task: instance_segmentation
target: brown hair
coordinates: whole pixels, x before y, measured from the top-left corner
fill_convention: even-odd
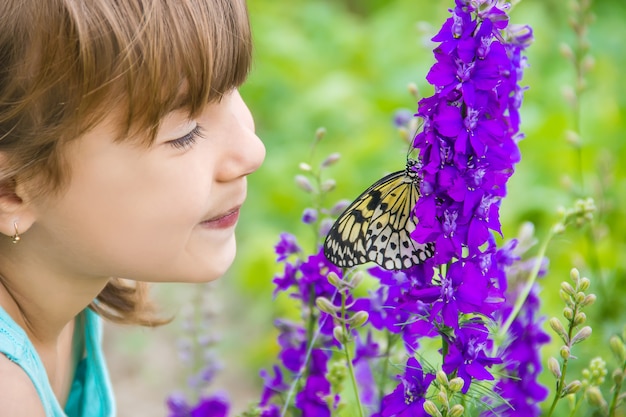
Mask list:
[[[142,137],[148,145],[153,140],[163,115],[181,107],[194,116],[207,102],[216,101],[245,80],[251,63],[251,38],[245,0],[2,0],[0,4],[0,151],[7,161],[0,166],[0,182],[37,184],[36,192],[41,195],[61,190],[71,176],[63,161],[63,144],[80,136],[106,117],[108,110],[125,106],[125,120],[121,120],[119,141],[129,137]],[[112,278],[91,308],[113,321],[154,325],[144,283],[131,284],[124,280]]]

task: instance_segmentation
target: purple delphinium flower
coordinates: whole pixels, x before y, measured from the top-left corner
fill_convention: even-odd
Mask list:
[[[273,365],[274,377],[271,377],[268,371],[264,370],[260,370],[260,375],[264,381],[264,386],[259,405],[263,407],[266,406],[273,395],[286,391],[287,391],[289,387],[283,380],[282,372],[279,366]]]
[[[500,349],[499,355],[503,361],[503,367],[502,374],[494,388],[499,397],[504,399],[506,403],[494,405],[492,409],[482,413],[481,417],[493,417],[497,416],[512,417],[521,415],[532,417],[541,415],[541,410],[538,404],[548,396],[548,390],[537,381],[542,368],[540,347],[550,341],[550,337],[541,327],[543,320],[538,314],[540,303],[536,282],[524,303],[521,310],[513,321],[507,332],[507,340]],[[532,263],[528,261],[521,261],[521,252],[528,248],[518,248],[518,241],[514,239],[498,250],[496,257],[508,279],[503,282],[504,289],[509,286],[505,303],[498,313],[498,320],[503,323],[512,313],[514,304],[518,298],[520,289],[537,259],[531,259]],[[539,276],[544,276],[545,268],[540,270]]]
[[[417,114],[423,121],[423,129],[414,139],[413,145],[420,151],[421,196],[414,209],[420,221],[411,236],[419,242],[435,242],[434,264],[446,265],[445,272],[434,278],[433,285],[441,287],[437,301],[429,301],[433,291],[432,285],[425,285],[414,293],[416,298],[431,304],[430,321],[446,328],[442,333],[445,343],[443,369],[448,373],[455,372],[466,381],[462,392],[467,392],[472,379],[486,380],[493,379],[488,369],[501,359],[491,358],[491,342],[486,327],[477,321],[460,321],[461,314],[478,314],[491,319],[504,300],[500,266],[494,259],[496,252],[492,233],[501,233],[499,215],[500,200],[506,195],[506,184],[520,158],[517,143],[520,139],[518,110],[524,89],[518,85],[525,65],[521,52],[529,43],[528,31],[516,31],[522,34],[516,38],[506,35],[508,17],[498,2],[487,3],[470,0],[456,0],[452,15],[433,40],[440,43],[434,51],[436,61],[426,78],[435,88],[435,95],[420,100]]]
[[[304,210],[301,221],[305,224],[311,224],[317,221],[318,215],[318,214],[316,210],[311,208],[308,208]]]
[[[465,323],[456,333],[454,338],[448,338],[447,345],[449,350],[447,354],[442,368],[448,375],[455,371],[464,381],[462,392],[465,393],[469,390],[472,379],[479,380],[493,380],[494,378],[487,369],[493,365],[503,362],[500,358],[488,357],[493,343],[488,339],[489,333],[486,327],[481,321],[475,319]]]
[[[481,415],[491,417],[500,416],[505,417],[524,416],[533,417],[542,415],[539,405],[548,396],[548,390],[537,381],[542,368],[540,346],[549,342],[551,337],[541,329],[542,320],[537,317],[540,301],[535,286],[529,295],[522,310],[513,322],[507,334],[508,340],[506,345],[500,354],[504,364],[502,375],[494,388],[495,392],[507,402]],[[506,309],[506,315],[511,314],[512,306]]]
[[[186,401],[184,395],[176,393],[170,396],[167,401],[168,411],[169,409],[168,417],[227,417],[229,411],[230,405],[226,396],[222,394],[214,394],[210,396],[201,397],[195,405],[191,406]]]
[[[229,408],[229,403],[226,398],[218,394],[213,394],[215,395],[201,398],[197,405],[193,408],[190,411],[189,417],[228,417]]]
[[[320,349],[314,349],[311,354],[309,372],[303,390],[296,395],[295,404],[298,409],[302,411],[302,417],[331,417],[331,412],[327,399],[331,392],[331,388],[330,384],[326,378],[327,365],[329,357],[329,353]]]
[[[421,365],[415,358],[411,357],[407,361],[404,375],[397,375],[400,382],[394,390],[394,391],[383,398],[380,417],[414,417],[429,416],[424,410],[423,406],[428,388],[435,377],[432,373],[424,375]]]
[[[279,243],[275,247],[275,251],[277,255],[277,261],[281,262],[288,258],[290,255],[295,254],[301,252],[301,248],[298,246],[297,241],[295,236],[289,233],[281,233]]]
[[[179,392],[175,392],[168,396],[166,403],[168,410],[168,417],[188,417],[190,412],[190,407],[184,394]]]
[[[278,355],[280,365],[273,366],[274,378],[270,377],[269,371],[261,371],[264,385],[260,403],[263,415],[272,416],[277,412],[277,407],[271,403],[274,396],[288,392],[290,387],[283,379],[290,380],[297,377],[303,378],[304,386],[296,395],[295,404],[298,409],[303,410],[303,416],[330,415],[330,409],[325,398],[330,395],[331,386],[325,375],[329,350],[337,347],[337,342],[333,337],[333,318],[324,312],[320,312],[313,308],[316,298],[323,297],[337,305],[341,305],[341,296],[335,287],[328,282],[328,273],[333,272],[341,276],[341,270],[328,261],[321,250],[303,260],[302,256],[292,261],[286,259],[291,255],[300,253],[301,250],[294,236],[284,232],[275,248],[279,261],[284,264],[283,274],[275,277],[273,281],[276,285],[274,295],[284,291],[302,304],[305,323],[282,320],[275,320],[275,327],[279,330],[278,341],[280,348]],[[315,336],[315,342],[309,339]],[[311,329],[315,332],[313,336]]]

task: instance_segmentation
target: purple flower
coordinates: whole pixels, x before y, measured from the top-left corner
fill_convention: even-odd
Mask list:
[[[541,415],[541,408],[537,405],[549,395],[547,389],[538,383],[538,378],[542,368],[542,362],[539,348],[550,341],[549,335],[543,331],[542,326],[543,319],[537,315],[541,304],[536,283],[527,298],[520,312],[512,323],[507,333],[507,340],[499,354],[504,363],[503,373],[493,390],[507,402],[494,406],[492,410],[487,411],[480,416],[484,417],[507,416],[513,417],[520,415],[532,417]],[[512,312],[520,287],[516,281],[519,275],[527,276],[532,265],[520,260],[520,254],[516,253],[517,241],[513,240],[499,250],[496,257],[506,271],[509,281],[503,285],[512,284],[507,293],[507,301],[499,313],[499,321],[504,322]],[[519,271],[526,266],[526,271]]]
[[[262,408],[261,413],[261,417],[280,417],[281,413],[281,412],[280,408],[276,405],[275,404],[271,404],[267,406]]]
[[[167,398],[166,403],[169,412],[167,417],[189,417],[190,407],[183,393],[177,392],[172,394]]]
[[[286,260],[290,255],[295,254],[301,252],[301,248],[298,246],[297,241],[295,236],[289,233],[281,233],[279,242],[275,247],[275,253],[278,255],[277,260],[279,262]]]
[[[223,396],[215,394],[209,397],[205,397],[201,398],[197,405],[191,409],[189,416],[192,417],[228,417],[229,403],[227,399]]]
[[[493,380],[494,378],[486,368],[503,361],[499,358],[494,358],[487,356],[493,344],[488,338],[489,333],[486,327],[480,321],[474,320],[465,324],[461,328],[456,330],[454,338],[446,337],[449,351],[445,357],[442,368],[448,375],[456,370],[458,376],[462,378],[465,383],[462,390],[463,394],[468,392],[472,379],[481,380]]]
[[[281,369],[277,365],[273,365],[274,377],[271,377],[267,370],[260,370],[260,375],[264,381],[264,385],[263,390],[261,395],[260,406],[266,406],[271,398],[276,394],[286,391],[289,387],[283,380]]]
[[[317,221],[318,215],[317,211],[316,210],[311,208],[308,208],[304,210],[301,221],[306,224],[311,224]]]
[[[394,391],[383,398],[381,412],[381,417],[413,417],[428,416],[423,407],[427,390],[435,376],[431,374],[424,375],[421,365],[415,358],[411,357],[407,361],[404,375],[397,375],[400,382],[397,386]]]
[[[490,357],[491,343],[487,329],[480,319],[467,321],[466,315],[477,315],[492,319],[504,300],[502,293],[506,288],[503,265],[495,261],[496,253],[493,233],[501,233],[499,213],[500,201],[506,194],[506,184],[520,158],[517,143],[520,137],[518,112],[524,88],[519,86],[525,62],[520,52],[529,44],[529,31],[519,30],[507,32],[508,18],[501,4],[493,0],[477,2],[468,0],[456,0],[452,15],[433,39],[440,44],[434,50],[435,63],[427,74],[427,79],[435,88],[435,95],[420,100],[417,114],[423,121],[423,129],[414,139],[413,145],[420,153],[421,196],[414,209],[420,220],[411,236],[419,242],[435,242],[436,252],[432,262],[446,267],[433,280],[414,287],[410,293],[411,297],[431,307],[428,317],[447,342],[443,368],[448,374],[455,372],[465,380],[464,393],[468,390],[472,380],[491,380],[490,367],[502,360]]]
[[[405,109],[401,109],[394,112],[393,122],[394,126],[400,128],[404,128],[408,127],[410,123],[414,118],[414,114],[412,111]]]
[[[331,412],[327,399],[331,392],[330,385],[325,376],[327,370],[328,354],[320,349],[313,349],[311,356],[311,361],[308,375],[303,390],[296,395],[295,405],[297,409],[302,410],[302,417],[331,417]]]

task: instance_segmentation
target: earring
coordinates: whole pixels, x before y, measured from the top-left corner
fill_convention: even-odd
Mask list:
[[[14,224],[15,234],[10,238],[12,238],[12,242],[15,244],[19,242],[21,238],[18,231],[17,222],[14,222]]]

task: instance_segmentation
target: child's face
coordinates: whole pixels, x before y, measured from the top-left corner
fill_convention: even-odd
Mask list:
[[[201,282],[219,278],[231,264],[235,255],[235,241],[234,230],[239,208],[246,198],[246,176],[258,168],[266,155],[264,146],[255,134],[252,116],[238,92],[234,91],[218,103],[209,103],[195,120],[189,120],[185,112],[173,112],[164,119],[154,144],[148,150],[129,141],[115,143],[115,130],[111,120],[107,120],[68,146],[67,156],[71,171],[71,179],[68,186],[60,195],[35,204],[36,220],[28,232],[28,241],[46,249],[38,253],[61,272],[92,276],[113,276],[153,282],[166,281]],[[178,139],[186,136],[200,125],[200,135],[195,142]]]

